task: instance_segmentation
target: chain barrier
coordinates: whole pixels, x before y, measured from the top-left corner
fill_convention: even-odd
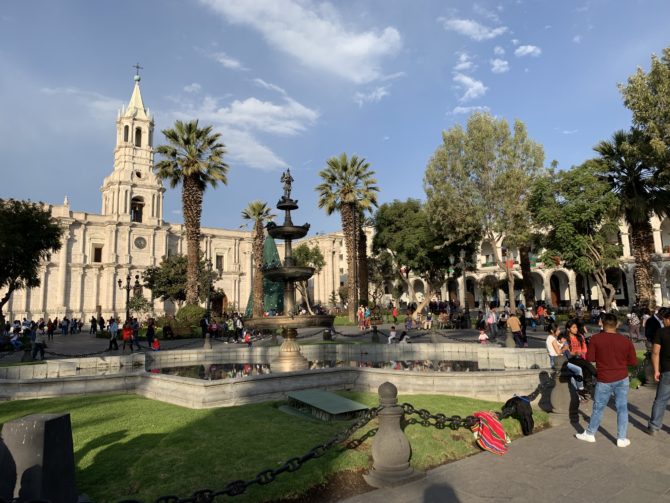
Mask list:
[[[248,488],[255,485],[264,486],[276,480],[278,476],[286,472],[290,473],[299,470],[305,463],[323,456],[334,446],[342,443],[356,431],[363,427],[376,417],[383,406],[367,409],[369,410],[348,428],[330,438],[329,440],[310,449],[306,454],[288,459],[278,468],[261,470],[255,477],[248,480],[236,480],[229,483],[220,490],[216,491],[207,488],[196,491],[189,497],[183,498],[173,495],[162,496],[156,499],[154,503],[211,503],[217,498],[223,496],[233,497],[245,493]],[[356,439],[346,444],[344,448],[354,448],[375,434],[368,432],[360,439]],[[127,499],[117,503],[142,503],[137,500]]]
[[[425,427],[433,426],[438,429],[443,429],[448,428],[452,430],[456,430],[460,428],[470,428],[478,423],[478,419],[473,416],[462,417],[457,415],[447,416],[441,413],[433,414],[425,409],[416,409],[411,403],[402,403],[401,406],[406,417],[407,416],[417,415],[419,419],[412,417],[406,419],[407,424],[418,424]]]

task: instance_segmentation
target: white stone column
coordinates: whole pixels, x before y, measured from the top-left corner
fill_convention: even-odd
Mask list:
[[[570,299],[570,305],[574,305],[577,301],[576,276],[575,271],[569,270],[571,271],[567,271],[568,283],[568,287]]]
[[[457,280],[458,288],[459,302],[464,309],[466,307],[466,289],[465,276],[461,275]],[[448,291],[449,293],[448,282],[447,284],[447,299],[448,297]],[[467,306],[469,308],[473,308],[473,306]]]
[[[68,307],[66,304],[67,285],[68,279],[68,251],[71,232],[69,225],[64,228],[62,239],[62,246],[60,251],[58,276],[59,298],[59,316],[61,317],[65,315]]]
[[[547,304],[551,304],[552,300],[551,291],[551,285],[550,280],[552,275],[552,271],[547,271],[543,277],[543,284],[544,288],[545,300]],[[558,306],[554,306],[552,307],[556,307]]]
[[[47,313],[47,297],[48,299],[47,291],[48,287],[47,280],[48,272],[48,267],[44,266],[40,271],[40,282],[39,299],[40,303],[39,310],[42,316],[46,321]]]
[[[654,228],[652,232],[653,236],[654,248],[654,253],[659,254],[659,255],[663,252],[662,248],[662,243],[661,230],[658,228]]]

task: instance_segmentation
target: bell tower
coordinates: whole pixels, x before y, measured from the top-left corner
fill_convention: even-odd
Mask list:
[[[153,143],[154,121],[148,109],[144,107],[140,89],[140,78],[139,71],[141,67],[137,64],[134,79],[134,87],[129,103],[118,112],[116,123],[116,145],[114,153],[114,168],[112,173],[106,177],[101,188],[102,198],[102,214],[123,222],[133,222],[154,225],[161,225],[163,218],[163,196],[165,189],[153,173]]]

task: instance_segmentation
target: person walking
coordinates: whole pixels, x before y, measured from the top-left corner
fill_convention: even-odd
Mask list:
[[[507,321],[507,326],[511,332],[513,336],[516,348],[520,348],[523,347],[522,332],[522,328],[521,323],[515,312],[511,312]]]
[[[595,362],[597,367],[597,379],[594,392],[592,412],[589,424],[583,432],[575,435],[577,439],[592,443],[596,441],[595,435],[600,425],[603,413],[612,394],[614,394],[617,413],[617,447],[626,447],[630,445],[630,441],[627,437],[628,419],[628,408],[627,399],[629,386],[628,367],[638,364],[634,346],[628,338],[616,331],[618,322],[615,314],[607,313],[602,316],[603,331],[591,337],[586,355],[586,359],[591,362]]]
[[[40,353],[40,359],[43,360],[45,359],[44,352],[46,345],[46,338],[45,334],[41,332],[37,332],[33,343],[32,354],[32,359],[35,360],[38,352]]]
[[[654,435],[663,427],[663,419],[665,410],[670,399],[670,310],[666,309],[662,314],[663,327],[656,331],[653,342],[651,359],[654,372],[654,379],[658,385],[649,420],[647,434]]]
[[[133,352],[133,331],[130,320],[127,320],[124,324],[122,330],[122,335],[123,345],[122,352],[125,353],[126,346],[128,345],[132,354]]]
[[[108,325],[109,333],[109,344],[108,351],[111,351],[112,349],[117,350],[119,349],[117,340],[118,334],[118,324],[115,319],[111,319]]]

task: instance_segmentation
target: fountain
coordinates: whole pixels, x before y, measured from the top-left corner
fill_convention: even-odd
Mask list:
[[[332,327],[335,316],[325,315],[297,315],[295,303],[295,283],[299,281],[307,281],[314,273],[314,267],[297,266],[292,256],[292,241],[304,237],[308,232],[310,225],[306,223],[302,226],[294,225],[291,216],[291,211],[298,209],[298,201],[291,198],[291,191],[293,179],[289,169],[282,174],[281,181],[283,185],[284,193],[276,205],[277,209],[284,211],[284,221],[282,225],[277,225],[271,222],[266,226],[269,235],[274,239],[280,239],[284,241],[284,264],[278,263],[265,264],[263,272],[264,278],[271,281],[284,283],[284,313],[277,316],[269,316],[261,318],[250,318],[245,321],[245,325],[250,328],[262,330],[275,330],[280,329],[283,341],[279,351],[279,356],[271,363],[273,370],[281,372],[304,370],[308,368],[308,360],[301,354],[299,345],[296,341],[298,328],[315,327]]]

